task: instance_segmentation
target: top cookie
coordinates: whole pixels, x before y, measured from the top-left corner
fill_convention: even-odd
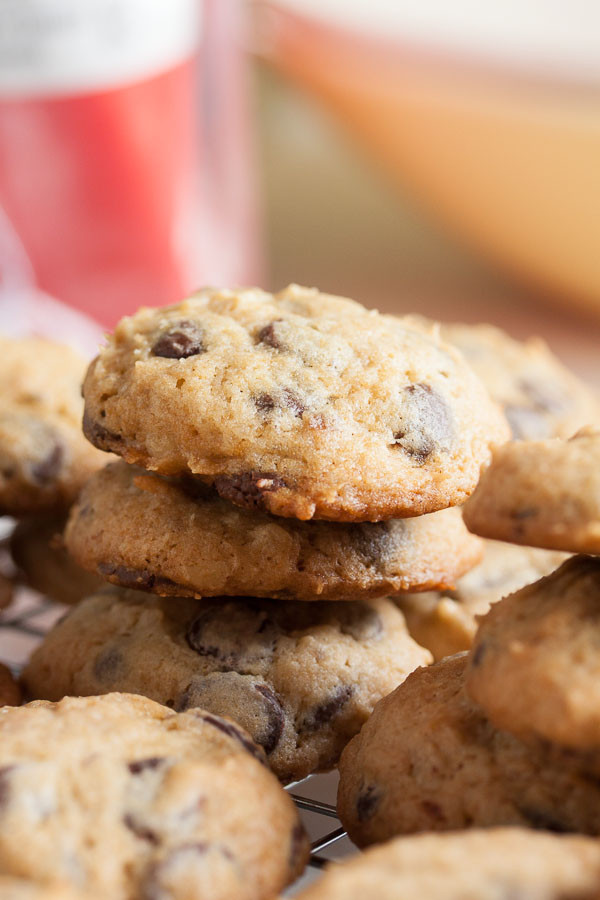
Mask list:
[[[551,440],[513,443],[497,449],[491,465],[483,475],[478,488],[463,509],[464,521],[470,530],[483,536],[520,544],[577,553],[600,553],[600,429],[584,428],[568,441]]]
[[[0,842],[0,870],[7,875],[19,875],[41,883],[60,881],[114,900],[141,898],[184,900],[265,900],[278,892],[302,870],[308,848],[295,806],[265,766],[263,753],[235,723],[200,710],[179,714],[145,698],[124,694],[111,694],[100,697],[67,698],[56,704],[38,701],[23,707],[0,708],[0,771],[2,792]]]
[[[569,438],[580,427],[600,421],[600,408],[590,389],[563,365],[541,338],[531,338],[523,342],[515,340],[499,328],[489,325],[443,324],[440,331],[443,339],[458,347],[487,388],[492,398],[501,405],[511,428],[514,438],[531,440],[553,437]]]
[[[352,301],[293,286],[274,296],[258,290],[228,291],[205,290],[178,305],[158,310],[145,309],[122,321],[89,370],[84,386],[86,434],[94,444],[163,474],[193,473],[213,482],[220,495],[243,507],[260,508],[280,516],[348,521],[374,521],[422,514],[463,502],[476,485],[482,465],[488,462],[490,445],[508,438],[507,424],[472,371],[453,348],[394,317],[367,310]]]
[[[536,833],[522,828],[497,828],[445,834],[427,834],[396,839],[346,862],[329,866],[324,876],[298,895],[298,900],[364,900],[371,897],[380,900],[524,900],[563,900],[567,897],[596,900],[600,881],[600,846],[595,839]]]
[[[15,339],[0,337],[0,514],[19,516],[67,509],[91,473],[104,464],[106,456],[90,446],[81,433],[81,419],[83,408],[81,385],[86,363],[68,347],[37,338]]]

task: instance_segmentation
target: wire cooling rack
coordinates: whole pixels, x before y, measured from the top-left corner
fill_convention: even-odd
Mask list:
[[[326,863],[354,854],[356,849],[347,836],[337,817],[335,806],[337,787],[337,772],[322,775],[314,775],[286,787],[297,805],[311,842],[311,856],[307,869],[301,878],[284,895],[291,897],[319,877],[320,871]],[[0,659],[12,668],[15,674],[19,673],[37,644],[63,614],[67,608],[49,600],[28,588],[19,586],[16,590],[12,604],[0,613]]]

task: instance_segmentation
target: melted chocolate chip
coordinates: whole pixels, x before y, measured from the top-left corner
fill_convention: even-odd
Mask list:
[[[146,826],[137,822],[132,814],[124,814],[123,821],[125,826],[139,838],[153,845],[159,845],[159,839],[155,832]]]
[[[296,417],[301,418],[306,409],[305,405],[292,390],[285,388],[282,392],[282,400],[285,407],[292,411]]]
[[[191,621],[186,632],[186,639],[190,648],[201,656],[214,658],[221,670],[233,669],[238,670],[256,662],[270,659],[281,630],[259,604],[254,605],[250,600],[244,602],[241,598],[233,604],[224,600],[204,610]]]
[[[394,436],[394,444],[399,446],[419,464],[423,464],[432,453],[449,450],[453,437],[454,429],[451,411],[443,397],[428,384],[413,384],[404,389],[401,407],[401,426]]]
[[[264,755],[257,745],[232,723],[211,714],[202,714],[203,720],[230,737],[234,738],[241,746],[255,758],[263,764],[265,764]]]
[[[518,806],[517,808],[528,824],[535,829],[550,831],[556,833],[566,833],[572,830],[562,822],[544,811],[530,808]]]
[[[265,473],[252,472],[239,475],[227,475],[219,476],[215,479],[214,484],[219,496],[243,508],[256,510],[264,508],[264,498],[266,494],[279,490],[285,486],[284,480],[274,473]]]
[[[131,774],[137,775],[147,770],[152,770],[157,768],[165,761],[164,757],[150,757],[132,761],[128,764],[128,768]]]
[[[474,668],[480,665],[486,653],[487,648],[485,642],[480,642],[474,651],[471,655],[471,663]]]
[[[275,694],[267,685],[257,684],[254,689],[263,697],[266,715],[264,728],[260,731],[254,737],[256,741],[264,750],[267,755],[273,752],[278,743],[284,728],[285,720],[284,712],[280,702]]]
[[[365,558],[368,563],[373,564],[379,563],[389,548],[389,527],[387,522],[379,522],[377,523],[365,523],[352,525],[349,531],[353,545],[358,553]]]
[[[358,821],[361,822],[365,821],[373,816],[381,800],[381,794],[374,785],[369,785],[361,790],[356,801],[356,809]]]
[[[198,355],[206,352],[206,348],[203,342],[203,331],[197,323],[187,320],[182,320],[172,326],[170,330],[161,334],[152,347],[152,355],[163,358],[176,359],[183,359]]]
[[[341,685],[332,696],[314,709],[303,721],[300,730],[307,732],[315,731],[327,724],[341,712],[354,692],[354,687],[351,685]]]
[[[145,570],[139,570],[109,563],[98,563],[97,568],[99,573],[108,579],[124,587],[152,592],[158,590],[162,587],[169,588],[177,587],[176,583],[167,578],[153,574]]]
[[[218,496],[213,486],[205,483],[199,478],[189,475],[183,475],[174,482],[181,491],[189,498],[199,503],[204,502],[214,501]]]
[[[274,409],[276,405],[275,401],[271,395],[267,393],[263,393],[253,397],[253,401],[257,409],[261,412],[270,412]]]
[[[264,344],[274,349],[282,349],[282,345],[276,333],[276,325],[280,320],[275,320],[259,330],[257,337],[258,343]]]
[[[44,459],[34,464],[31,468],[31,473],[34,479],[41,485],[45,485],[49,484],[56,479],[60,472],[63,464],[64,456],[64,447],[57,442]]]
[[[430,800],[422,800],[421,806],[426,815],[437,822],[445,822],[446,818],[440,805]]]
[[[93,674],[95,679],[104,685],[112,683],[122,672],[125,666],[125,662],[121,652],[115,647],[109,647],[96,658],[93,668]]]
[[[122,436],[110,431],[92,420],[87,410],[84,413],[82,425],[84,434],[91,443],[100,449],[108,451],[114,449],[114,445],[122,443]]]
[[[364,603],[358,601],[350,603],[344,603],[342,609],[336,609],[336,613],[339,617],[339,626],[342,633],[350,636],[359,641],[378,639],[383,635],[383,625],[379,614],[371,607]]]

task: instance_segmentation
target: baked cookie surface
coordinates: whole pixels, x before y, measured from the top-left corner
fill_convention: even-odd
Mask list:
[[[467,691],[496,726],[510,731],[523,739],[540,738],[568,747],[585,750],[600,749],[600,558],[579,556],[570,559],[551,575],[511,595],[495,605],[481,622],[474,644],[467,674]]]
[[[101,900],[89,892],[81,893],[66,883],[42,884],[17,877],[0,875],[0,900]]]
[[[399,838],[348,861],[331,865],[318,882],[296,896],[303,900],[426,900],[514,900],[518,897],[530,900],[562,900],[566,897],[595,900],[600,879],[600,848],[597,842],[589,838],[536,833],[518,828],[497,828],[452,834],[433,834]]]
[[[458,655],[413,672],[399,688],[379,702],[362,730],[347,746],[341,756],[338,810],[342,823],[359,847],[379,842],[401,834],[506,825],[515,825],[562,832],[600,833],[600,787],[597,777],[574,755],[559,757],[548,748],[528,746],[507,732],[496,729],[465,693],[466,655]]]
[[[270,766],[282,781],[297,780],[316,770],[332,768],[348,740],[357,733],[378,700],[393,689],[415,668],[430,661],[430,655],[409,637],[402,615],[387,599],[342,604],[326,602],[308,604],[240,598],[213,602],[188,599],[163,600],[136,592],[110,588],[85,600],[55,627],[34,654],[22,677],[30,696],[55,700],[67,694],[88,695],[118,690],[142,694],[180,711],[198,706],[240,722],[267,753]]]
[[[485,614],[492,605],[508,594],[533,582],[557,568],[568,556],[563,553],[486,540],[483,560],[459,579],[455,588],[417,594],[411,593],[396,596],[395,601],[405,616],[410,633],[419,644],[430,650],[436,660],[470,648],[477,629],[477,617]]]
[[[263,763],[264,756],[244,731],[228,721],[199,710],[179,715],[145,698],[119,694],[90,698],[67,698],[57,705],[38,701],[23,707],[0,709],[0,758],[3,794],[0,836],[0,866],[4,875],[16,874],[43,883],[61,879],[76,888],[112,898],[161,897],[210,900],[271,897],[303,868],[308,847],[293,804]]]
[[[166,479],[119,461],[98,472],[86,485],[72,511],[64,539],[71,554],[84,568],[102,575],[111,582],[168,596],[254,596],[306,600],[349,600],[451,584],[480,558],[483,543],[468,532],[457,509],[447,509],[426,516],[375,523],[304,522],[241,509],[220,498],[215,490],[192,479]]]
[[[532,440],[555,437],[568,438],[581,427],[600,422],[600,407],[590,388],[563,365],[540,337],[519,342],[500,329],[490,325],[442,324],[441,331],[442,338],[457,347],[487,388],[492,398],[502,407],[515,439]]]
[[[463,509],[464,521],[470,530],[483,536],[520,544],[579,553],[600,553],[600,428],[583,428],[568,441],[553,440],[511,443],[497,449],[490,466],[484,473],[475,492]]]
[[[86,434],[94,444],[163,474],[196,474],[213,483],[220,495],[238,505],[300,519],[320,518],[344,521],[373,521],[422,514],[462,503],[476,485],[481,467],[488,462],[490,445],[508,439],[506,422],[475,375],[455,349],[391,316],[384,316],[345,299],[292,285],[275,296],[258,290],[227,291],[205,290],[177,305],[161,309],[144,309],[121,321],[89,371],[84,384]]]
[[[81,384],[85,371],[85,362],[68,347],[38,338],[11,339],[0,336],[0,513],[17,516],[67,508],[75,498],[81,486],[89,476],[107,460],[106,455],[91,447],[80,432],[83,407]]]

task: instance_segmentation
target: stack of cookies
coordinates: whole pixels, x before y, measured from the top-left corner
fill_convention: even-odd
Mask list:
[[[371,312],[352,301],[293,286],[275,296],[258,290],[202,292],[177,306],[156,310],[144,309],[119,324],[86,376],[84,430],[92,444],[123,457],[90,478],[71,513],[65,534],[66,545],[77,562],[113,584],[86,599],[57,626],[34,655],[23,676],[29,695],[55,701],[66,694],[140,693],[180,711],[198,707],[239,721],[264,749],[274,772],[285,782],[334,766],[346,742],[357,733],[377,702],[432,657],[410,635],[391,595],[448,588],[481,558],[482,542],[467,532],[457,509],[474,489],[492,448],[510,436],[504,417],[459,353],[433,333],[411,322]]]

